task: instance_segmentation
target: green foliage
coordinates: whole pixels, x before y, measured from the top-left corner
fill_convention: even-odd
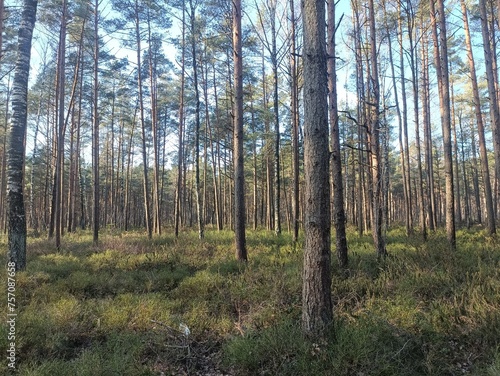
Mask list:
[[[103,233],[100,248],[93,247],[88,233],[68,234],[63,241],[63,252],[57,253],[50,243],[40,238],[29,239],[28,270],[17,274],[16,295],[18,310],[17,342],[19,375],[146,375],[196,373],[221,368],[234,375],[441,375],[464,374],[493,376],[500,373],[500,254],[497,238],[486,238],[480,229],[458,231],[458,252],[449,253],[445,233],[435,232],[425,244],[417,235],[407,238],[402,228],[388,232],[389,258],[378,264],[369,235],[360,237],[349,231],[350,262],[349,271],[340,270],[332,257],[332,296],[335,308],[335,329],[319,342],[303,338],[300,327],[302,246],[294,246],[289,233],[277,237],[266,231],[248,232],[249,262],[241,263],[234,260],[232,232],[207,231],[205,240],[200,242],[195,232],[181,233],[178,240],[169,235],[149,240],[136,233]],[[0,347],[7,347],[7,328],[4,321],[0,326]],[[178,330],[180,323],[189,326],[191,333],[187,338]],[[3,251],[6,243],[0,238],[0,245]],[[7,299],[3,290],[0,299]]]

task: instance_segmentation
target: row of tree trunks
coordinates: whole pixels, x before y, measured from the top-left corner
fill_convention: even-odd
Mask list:
[[[358,110],[355,116],[355,127],[348,127],[341,123],[346,139],[352,137],[348,142],[352,149],[343,151],[335,155],[334,137],[331,135],[332,171],[336,160],[345,159],[346,163],[339,171],[345,173],[345,190],[347,198],[344,202],[349,213],[348,221],[356,224],[361,234],[377,227],[379,217],[383,236],[384,226],[391,224],[391,218],[404,216],[408,232],[412,232],[413,224],[412,212],[418,215],[422,232],[425,236],[427,225],[431,230],[444,221],[445,211],[449,209],[444,200],[449,189],[444,190],[441,181],[451,180],[454,184],[454,221],[460,222],[461,216],[467,220],[468,225],[477,220],[487,223],[489,232],[493,233],[495,229],[496,194],[498,190],[495,177],[488,178],[485,174],[489,175],[484,125],[477,124],[479,139],[478,152],[473,150],[477,145],[463,146],[462,140],[470,131],[467,123],[461,123],[463,113],[459,112],[459,95],[453,95],[453,80],[448,79],[449,92],[450,137],[452,177],[448,179],[448,173],[443,174],[442,167],[447,165],[447,156],[440,154],[440,148],[433,144],[430,126],[430,101],[429,89],[430,83],[428,67],[427,35],[425,31],[428,25],[424,19],[417,20],[417,13],[411,4],[402,2],[394,6],[400,13],[397,17],[384,19],[384,28],[388,34],[390,30],[398,33],[399,48],[392,50],[391,42],[384,42],[386,38],[379,42],[380,32],[373,32],[372,15],[369,8],[363,9],[359,8],[360,4],[353,4],[353,20],[355,41],[357,90],[359,95]],[[153,53],[152,17],[142,9],[140,1],[135,1],[134,19],[136,23],[132,42],[136,42],[139,47],[137,61],[143,65],[143,69],[137,70],[137,78],[142,84],[137,83],[139,131],[134,134],[142,136],[142,163],[139,159],[135,160],[143,170],[141,175],[136,174],[132,156],[127,170],[126,156],[126,149],[136,151],[136,139],[132,136],[127,146],[125,126],[131,127],[131,120],[120,120],[121,113],[116,95],[119,85],[108,85],[104,90],[95,83],[93,89],[98,90],[103,99],[93,101],[82,95],[85,90],[84,84],[92,84],[90,79],[84,82],[84,67],[90,73],[92,63],[90,49],[82,49],[77,38],[68,38],[63,36],[65,25],[61,26],[60,49],[67,47],[69,52],[60,53],[56,65],[59,73],[56,80],[49,80],[51,84],[56,83],[58,91],[52,87],[46,98],[40,97],[37,102],[46,108],[44,115],[47,119],[48,129],[54,130],[54,134],[47,134],[48,145],[43,150],[36,147],[32,156],[34,164],[37,157],[49,160],[53,156],[53,162],[42,164],[48,175],[53,174],[43,186],[48,195],[33,191],[30,195],[29,218],[33,228],[43,228],[48,223],[56,238],[56,244],[59,248],[64,227],[73,232],[75,225],[75,217],[80,213],[81,219],[80,223],[109,224],[119,227],[129,228],[150,223],[150,230],[157,232],[161,228],[160,217],[168,225],[173,217],[168,208],[169,203],[162,187],[167,178],[159,169],[161,165],[160,156],[161,152],[166,153],[165,145],[161,145],[159,132],[161,132],[158,105],[156,57]],[[186,24],[183,34],[192,36],[188,60],[193,57],[192,82],[188,82],[188,89],[192,91],[188,97],[193,112],[187,111],[188,120],[196,120],[192,124],[188,121],[188,130],[184,129],[184,116],[181,116],[181,142],[179,163],[186,162],[179,170],[180,182],[177,188],[179,208],[176,212],[179,216],[179,224],[183,221],[186,226],[198,221],[198,228],[213,223],[219,228],[232,226],[234,222],[234,184],[231,178],[233,172],[231,166],[235,152],[230,147],[228,114],[233,114],[227,92],[231,92],[233,83],[232,78],[228,78],[226,84],[228,89],[221,97],[220,110],[215,111],[216,116],[210,119],[211,107],[210,100],[217,97],[217,86],[222,84],[214,82],[213,91],[208,88],[208,76],[209,66],[200,66],[200,61],[206,61],[208,45],[200,43],[196,34],[200,32],[194,18],[196,13],[194,9],[188,10]],[[276,114],[278,93],[276,89],[276,70],[272,69],[266,74],[264,61],[263,66],[262,88],[263,98],[250,102],[253,130],[256,137],[252,146],[253,180],[253,191],[246,198],[248,206],[245,214],[248,222],[256,228],[260,225],[267,226],[273,231],[277,231],[279,222],[285,219],[297,238],[300,219],[299,168],[298,170],[300,131],[298,120],[298,86],[302,79],[292,76],[293,86],[290,97],[293,138],[279,141],[279,120]],[[379,76],[377,71],[382,65],[376,51],[386,47],[383,43],[389,44],[392,78],[395,92],[398,96],[395,100],[399,109],[401,125],[401,155],[404,192],[403,208],[400,213],[391,214],[388,199],[389,195],[387,187],[393,182],[388,180],[387,168],[389,161],[385,127],[390,114],[386,106],[391,104],[389,98],[382,94],[384,90],[377,87],[375,79]],[[96,169],[103,168],[102,172],[94,172],[93,177],[84,176],[86,167],[79,164],[78,155],[86,136],[80,133],[81,123],[85,124],[86,119],[81,119],[81,107],[96,111],[101,108],[103,120],[99,122],[99,115],[92,116],[98,125],[93,124],[95,140],[99,139],[99,128],[103,135],[104,144],[99,146],[97,141],[93,153],[95,157],[102,153],[102,159],[91,162]],[[266,25],[272,25],[274,20],[276,24],[268,34],[268,44],[263,43],[263,60],[267,59],[276,66],[283,68],[278,40],[281,35],[274,29],[283,29],[275,15],[275,2],[267,3]],[[482,29],[489,42],[484,53],[493,53],[494,44],[491,38],[494,32],[491,28],[491,8],[488,2],[484,7],[486,13]],[[134,180],[137,176],[144,176],[144,187],[141,196],[134,186],[127,186],[127,190],[118,187],[128,179]],[[409,141],[408,124],[404,125],[404,119],[413,117],[416,126],[415,131],[415,150]],[[42,200],[43,196],[55,199],[54,203],[51,207],[52,219],[48,220]],[[411,99],[407,95],[401,96],[406,90],[405,82],[412,86],[413,100],[413,112],[409,101],[402,109],[398,106]],[[70,66],[74,68],[74,75],[67,79],[68,85],[61,85],[61,72],[68,71]],[[100,178],[103,186],[98,186],[96,198],[92,199],[88,187],[91,180],[98,185]],[[339,122],[335,114],[338,110],[333,109],[330,123],[334,135]],[[296,67],[289,72],[298,72],[296,57],[299,52],[291,52],[289,64]],[[148,85],[145,80],[149,68],[150,99],[146,98],[146,92],[141,93]],[[144,199],[143,207],[130,210],[131,203]],[[396,76],[405,72],[403,65],[410,63],[406,70],[406,77],[411,70],[411,78],[399,77],[399,83]],[[294,151],[293,160],[287,161],[288,143],[292,143],[289,149]],[[140,42],[144,43],[147,30],[147,51],[140,52]],[[66,154],[59,149],[68,140],[70,152]],[[70,96],[62,95],[60,86],[67,86],[65,93],[69,95],[71,79],[73,83]],[[206,113],[201,114],[200,103],[203,94]],[[89,214],[93,211],[92,202],[97,211],[101,206],[102,212],[93,216]],[[492,200],[486,192],[483,203],[481,200],[481,190],[491,192]],[[261,109],[269,115],[268,119],[259,118]],[[214,64],[214,81],[221,77]],[[495,74],[492,75],[492,89],[496,91]],[[495,73],[496,59],[492,57],[491,67]],[[64,10],[58,18],[65,20],[68,16]],[[265,154],[260,147],[260,140],[265,141]],[[397,72],[397,59],[403,68],[401,72]],[[289,184],[287,173],[294,178],[293,184]],[[232,74],[232,65],[227,63],[227,72]],[[202,134],[202,117],[205,122],[204,138]],[[69,122],[71,127],[67,137],[65,130]],[[151,104],[151,117],[148,118],[148,104]],[[80,37],[82,42],[85,27],[81,28]],[[192,155],[185,150],[194,150],[195,157],[191,159]],[[481,104],[479,100],[475,105],[477,113]],[[196,211],[188,206],[192,203],[197,205]],[[293,195],[289,194],[288,187],[294,187]],[[443,33],[436,31],[438,42]],[[100,80],[104,80],[105,74],[101,69]],[[374,35],[378,46],[372,47]],[[420,160],[420,154],[425,154],[424,162]],[[98,31],[98,18],[95,22],[95,30]],[[420,52],[422,65],[417,64]],[[423,142],[420,146],[420,137],[423,130]],[[329,22],[329,27],[335,27],[335,22]],[[490,104],[493,115],[496,107]],[[212,193],[215,197],[213,204],[210,199]],[[332,200],[340,196],[332,193]],[[70,37],[78,36],[77,32],[73,32]],[[198,89],[201,84],[203,89],[202,94]],[[144,214],[144,221],[137,220]],[[153,185],[147,182],[153,177]],[[336,59],[331,56],[327,63]],[[482,177],[478,178],[479,166]],[[331,189],[340,184],[333,183]],[[149,144],[152,140],[153,153]],[[292,21],[289,30],[295,26]],[[52,109],[57,103],[57,111]],[[264,128],[269,132],[264,132],[259,126]],[[34,183],[37,176],[32,175]],[[376,18],[373,22],[376,30]],[[154,136],[148,133],[150,128]],[[111,99],[106,99],[108,92]],[[263,164],[262,159],[269,159]],[[39,172],[42,167],[35,167]],[[207,178],[212,172],[212,179]],[[151,129],[148,122],[151,118]],[[192,43],[196,38],[196,46]],[[332,201],[332,209],[336,208]],[[129,222],[133,211],[133,219]],[[284,98],[285,93],[279,92]],[[403,34],[409,36],[406,40]],[[106,86],[101,81],[100,86]],[[330,99],[331,107],[334,101]],[[352,119],[346,119],[347,124]],[[203,146],[203,156],[200,150]],[[3,157],[2,164],[7,159]],[[160,206],[160,201],[166,204]],[[5,174],[6,168],[1,169]],[[385,13],[392,11],[386,9]],[[127,201],[122,197],[126,195]],[[99,65],[99,60],[94,65]],[[220,107],[216,102],[215,107]],[[84,114],[88,119],[89,114]],[[332,219],[336,218],[334,213]]]

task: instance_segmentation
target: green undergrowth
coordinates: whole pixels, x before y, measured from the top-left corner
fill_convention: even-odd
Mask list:
[[[349,270],[339,270],[332,256],[332,295],[335,319],[334,328],[320,340],[305,339],[300,330],[302,244],[294,245],[288,233],[277,237],[263,230],[247,232],[248,264],[234,261],[233,233],[229,231],[208,231],[201,242],[195,232],[182,232],[177,240],[170,232],[149,241],[142,233],[107,232],[102,234],[99,246],[93,247],[91,233],[83,232],[65,235],[61,249],[58,253],[52,243],[40,237],[28,240],[28,269],[16,275],[16,362],[19,375],[155,375],[208,374],[218,369],[232,375],[479,375],[500,375],[500,241],[489,237],[479,228],[458,231],[458,252],[449,251],[444,232],[431,233],[426,243],[417,235],[406,236],[403,229],[397,228],[387,233],[388,258],[383,262],[377,262],[370,236],[349,231]],[[0,349],[8,348],[7,326],[4,319],[0,326]],[[2,254],[6,254],[6,237],[1,237],[0,244]],[[6,292],[3,288],[0,299],[6,301]],[[0,374],[8,365],[3,361]],[[186,325],[191,333],[184,334]]]

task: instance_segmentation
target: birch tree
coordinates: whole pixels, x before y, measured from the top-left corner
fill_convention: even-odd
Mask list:
[[[24,170],[25,140],[27,125],[27,100],[32,38],[36,18],[37,0],[24,0],[22,17],[18,35],[18,46],[12,93],[12,119],[9,127],[7,165],[7,195],[8,211],[8,261],[15,264],[16,270],[24,270],[26,266],[26,240],[27,232],[23,190]]]

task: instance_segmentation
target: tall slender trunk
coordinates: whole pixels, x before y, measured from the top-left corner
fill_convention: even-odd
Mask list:
[[[291,18],[291,49],[290,60],[291,82],[291,93],[292,139],[292,150],[293,190],[292,201],[293,211],[292,215],[293,227],[293,241],[298,242],[299,226],[300,219],[299,216],[299,181],[300,177],[299,162],[299,123],[300,119],[298,102],[299,98],[298,87],[298,77],[296,57],[296,28],[295,7],[294,0],[290,0]]]
[[[76,134],[76,142],[74,162],[75,168],[75,196],[77,191],[79,187],[80,193],[80,225],[83,230],[85,227],[85,222],[84,220],[85,216],[84,207],[83,190],[80,183],[81,181],[80,150],[81,152],[81,124],[82,112],[83,90],[83,76],[84,72],[83,65],[83,52],[80,57],[82,59],[80,73],[79,86],[78,109],[77,125]],[[71,231],[76,231],[76,219],[75,217],[72,227]],[[76,212],[76,201],[74,204]]]
[[[415,24],[416,17],[412,7],[411,2],[409,2],[409,13],[407,14],[408,20],[408,33],[410,45],[410,63],[412,79],[413,98],[413,102],[415,130],[416,159],[417,161],[417,186],[418,194],[419,220],[423,239],[427,240],[427,230],[425,216],[425,211],[423,181],[423,173],[421,159],[420,126],[418,92],[419,94],[418,71],[418,66],[416,62],[417,50],[416,40],[418,40],[417,31]]]
[[[433,166],[432,134],[431,129],[430,110],[429,77],[428,46],[427,34],[423,32],[422,43],[422,91],[422,114],[424,130],[425,160],[425,166],[427,186],[427,217],[430,231],[434,231],[436,226],[436,221],[435,217],[436,211]]]
[[[64,0],[63,5],[59,43],[57,73],[57,87],[58,109],[56,153],[56,158],[54,187],[55,197],[53,211],[54,209],[54,219],[55,243],[57,250],[60,250],[61,244],[62,222],[62,206],[64,162],[64,137],[65,105],[65,82],[66,36],[67,2]]]
[[[379,118],[380,94],[378,67],[375,15],[374,0],[369,0],[368,6],[369,10],[370,50],[370,57],[371,73],[369,77],[371,82],[371,100],[369,126],[370,131],[368,135],[370,154],[370,164],[372,171],[372,189],[373,193],[372,202],[372,211],[373,215],[372,232],[374,242],[377,254],[377,258],[382,259],[386,256],[385,240],[382,233],[383,221],[383,205],[381,165],[380,142],[380,130],[381,126]]]
[[[454,167],[454,176],[455,198],[455,214],[456,222],[460,225],[462,222],[462,216],[460,186],[460,173],[458,161],[458,145],[456,127],[455,105],[454,88],[454,83],[452,79],[450,85],[451,112],[452,144],[452,148]],[[450,76],[452,73],[450,65]]]
[[[220,164],[221,159],[220,144],[217,139],[215,142],[215,151],[216,159],[212,150],[214,169],[213,167],[214,179],[214,187],[216,187],[215,195],[217,226],[218,231],[221,231],[223,228],[223,219],[221,191],[222,183],[221,162]],[[219,127],[220,123],[219,105],[215,69],[215,65],[213,68],[213,84],[214,92],[215,112],[215,116],[217,128]],[[214,141],[211,131],[209,127],[209,134],[211,146]]]
[[[437,12],[436,14],[434,0],[430,0],[430,6],[432,29],[432,33],[434,41],[434,45],[435,65],[437,73],[440,104],[441,123],[442,127],[445,181],[446,193],[446,228],[449,245],[451,250],[456,250],[455,212],[454,203],[453,161],[452,157],[451,132],[450,90],[448,69],[449,65],[448,60],[447,37],[445,13],[443,0],[437,0]],[[439,36],[438,33],[438,25],[439,27]]]
[[[363,165],[364,161],[364,139],[363,134],[364,130],[362,124],[365,120],[363,110],[365,94],[363,74],[363,67],[360,30],[361,28],[359,11],[358,8],[352,0],[353,19],[355,19],[353,26],[356,67],[356,87],[358,98],[362,98],[363,101],[359,100],[356,107],[357,117],[356,123],[357,127],[357,166],[356,164],[358,182],[356,192],[358,197],[356,197],[358,234],[361,238],[366,227],[365,222],[363,199],[364,185],[365,178]]]
[[[403,142],[403,156],[404,158],[402,168],[404,187],[406,210],[406,225],[407,235],[413,232],[413,208],[412,206],[413,202],[411,188],[411,170],[409,153],[408,130],[408,115],[406,91],[405,64],[404,61],[403,33],[403,16],[401,8],[401,2],[398,2],[398,11],[399,15],[398,22],[398,39],[400,47],[400,65],[401,85],[402,107],[402,114],[403,136],[399,135],[401,145],[401,137]],[[411,34],[409,30],[407,34]]]
[[[151,109],[152,134],[153,142],[153,222],[153,230],[157,235],[161,235],[161,223],[160,200],[159,153],[158,117],[156,78],[157,74],[156,67],[156,63],[153,58],[153,52],[155,55],[158,51],[153,51],[152,46],[153,41],[151,35],[151,24],[150,15],[148,10],[147,18],[148,32],[148,58],[149,78]]]
[[[179,234],[179,229],[182,216],[181,215],[181,211],[182,207],[181,203],[183,195],[182,193],[183,179],[183,170],[184,166],[183,159],[183,152],[184,144],[183,140],[184,126],[184,99],[185,77],[185,10],[183,6],[182,15],[182,30],[181,53],[180,97],[179,114],[178,146],[178,170],[175,203],[175,218],[174,229],[175,237],[177,238]]]
[[[460,129],[461,153],[461,166],[463,179],[464,189],[464,214],[467,228],[470,228],[472,224],[471,216],[470,203],[469,185],[466,167],[465,143],[465,139],[463,130],[462,117],[461,112],[459,112],[458,119],[458,124]]]
[[[141,125],[142,151],[143,175],[144,212],[144,216],[147,234],[148,234],[148,238],[152,238],[152,229],[150,205],[150,191],[148,173],[147,146],[146,139],[146,129],[144,109],[143,86],[141,68],[141,41],[140,28],[139,5],[138,0],[135,0],[135,22],[136,44],[137,74],[137,79],[139,102],[139,112]]]
[[[254,101],[253,96],[252,87],[250,87],[250,108],[251,118],[252,140],[252,157],[253,179],[253,202],[252,215],[253,229],[256,230],[258,223],[258,190],[257,163],[257,138],[256,123],[254,107]]]
[[[98,28],[99,12],[98,8],[99,4],[99,0],[95,0],[94,7],[94,42],[93,61],[94,65],[93,70],[93,125],[92,148],[93,172],[93,205],[92,216],[93,242],[94,246],[98,246],[100,222],[100,202],[99,159],[99,125],[100,121],[99,116],[98,102],[99,88],[98,74],[99,60],[99,39]]]
[[[241,22],[242,16],[241,0],[233,0],[233,48],[234,70],[234,100],[233,117],[233,149],[234,171],[234,222],[235,238],[236,256],[237,260],[243,261],[247,261],[247,255],[245,233],[245,192],[244,169],[243,141],[243,67]]]
[[[471,138],[470,142],[471,148],[471,154],[472,154],[471,158],[472,175],[472,179],[474,190],[474,195],[476,210],[476,215],[478,223],[482,224],[483,220],[482,219],[482,208],[479,184],[477,156],[477,152],[475,142],[475,136],[476,130],[471,121],[470,126]]]
[[[4,0],[0,0],[0,62],[2,61],[3,53],[3,39],[4,21],[5,15]]]
[[[276,235],[281,234],[281,188],[280,165],[280,142],[279,103],[278,70],[277,41],[276,43],[276,1],[272,1],[271,20],[271,54],[273,77],[273,104],[274,126],[274,135],[275,139],[274,148],[274,231]]]
[[[200,239],[204,238],[203,208],[202,201],[200,177],[200,97],[198,83],[198,67],[196,43],[195,14],[195,8],[192,0],[189,0],[190,5],[191,47],[192,58],[193,78],[193,83],[195,95],[195,157],[194,155],[195,163],[195,182],[196,204],[198,228],[198,234]]]
[[[85,27],[85,20],[82,24],[80,39],[76,58],[77,60],[74,75],[72,94],[72,98],[70,107],[71,113],[70,147],[70,165],[69,174],[68,197],[67,231],[70,232],[73,230],[73,226],[75,214],[75,207],[77,182],[77,162],[79,150],[75,150],[76,133],[77,129],[80,125],[76,118],[74,102],[78,88],[81,88],[81,84],[79,85],[82,67],[81,66],[83,61],[82,57],[83,53],[83,39]],[[79,97],[81,98],[83,92],[79,91]],[[80,111],[81,107],[77,110]]]
[[[342,171],[342,158],[340,144],[340,136],[337,97],[337,90],[336,86],[337,82],[336,65],[336,45],[335,38],[336,32],[335,9],[335,1],[329,1],[328,6],[327,53],[328,59],[327,63],[328,79],[328,104],[330,128],[332,185],[333,195],[333,220],[336,232],[336,249],[338,261],[341,268],[346,268],[348,265],[347,242],[345,224],[344,197]]]
[[[400,156],[401,170],[403,178],[403,191],[405,208],[404,212],[405,216],[406,233],[408,236],[411,232],[411,222],[410,218],[411,212],[409,205],[409,201],[407,195],[406,184],[406,178],[407,170],[406,172],[405,153],[403,143],[403,135],[402,126],[403,120],[399,100],[399,96],[397,87],[393,53],[392,48],[392,40],[389,26],[387,22],[387,18],[386,1],[383,2],[384,12],[384,21],[385,25],[389,56],[389,60],[391,71],[392,82],[394,98],[394,102],[396,110],[398,124],[399,156]],[[398,32],[399,34],[399,27]]]

